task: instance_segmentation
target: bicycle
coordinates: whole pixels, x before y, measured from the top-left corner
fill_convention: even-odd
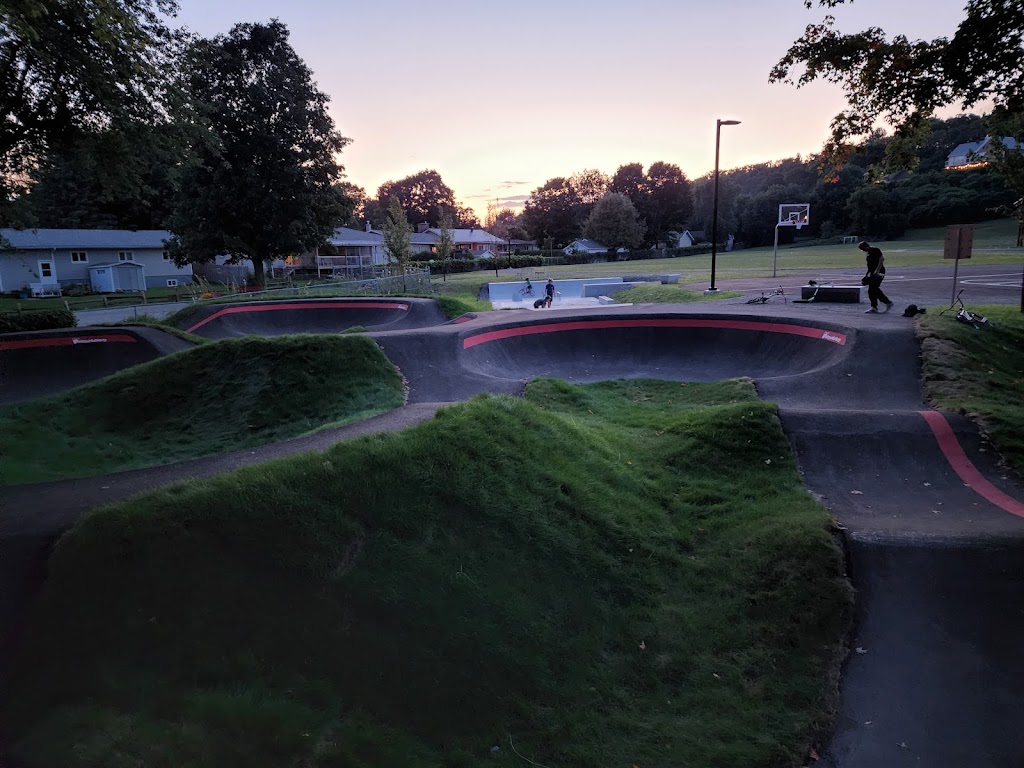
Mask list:
[[[780,285],[780,287],[769,292],[768,293],[762,292],[761,296],[750,299],[745,302],[748,304],[765,304],[772,298],[776,296],[782,297],[785,303],[788,303],[788,298],[787,300],[783,289]]]
[[[979,330],[982,326],[989,327],[993,327],[987,317],[971,311],[967,309],[960,297],[965,289],[961,289],[957,294],[952,304],[947,309],[940,312],[940,316],[954,309],[958,303],[959,307],[955,316],[956,321],[972,326],[975,330]]]
[[[528,297],[533,297],[536,295],[534,290],[532,284],[532,285],[521,288],[519,292],[521,296]]]

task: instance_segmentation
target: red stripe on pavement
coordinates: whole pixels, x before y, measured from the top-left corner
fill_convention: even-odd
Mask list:
[[[701,328],[724,329],[789,334],[823,340],[844,346],[847,338],[844,334],[824,329],[788,324],[740,320],[710,319],[653,319],[635,319],[580,321],[557,323],[548,323],[495,330],[467,337],[463,342],[464,350],[480,344],[502,339],[535,334],[567,331],[618,328]]]
[[[1024,517],[1024,504],[997,488],[980,473],[966,455],[950,425],[942,414],[936,411],[921,411],[920,413],[929,425],[937,440],[939,446],[952,468],[964,483],[991,503],[1016,516]]]
[[[72,346],[81,344],[102,343],[110,342],[115,343],[135,343],[139,341],[133,336],[125,334],[79,334],[72,336],[61,336],[5,341],[0,340],[0,351],[40,347]]]
[[[256,304],[252,306],[236,307],[228,307],[221,309],[185,330],[191,332],[224,315],[240,313],[285,310],[357,308],[388,309],[407,311],[409,306],[405,303],[389,302],[305,302],[301,303]]]

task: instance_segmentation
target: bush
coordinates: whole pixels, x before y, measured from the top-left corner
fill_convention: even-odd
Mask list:
[[[10,312],[0,313],[0,334],[27,331],[34,331],[74,327],[77,323],[75,316],[67,310],[40,310],[42,311],[18,312]]]

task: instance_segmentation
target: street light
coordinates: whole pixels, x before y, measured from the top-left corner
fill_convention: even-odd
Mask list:
[[[717,247],[717,225],[718,203],[720,137],[720,130],[723,125],[739,125],[741,121],[717,119],[716,124],[716,137],[715,160],[713,190],[712,242],[711,261],[711,287],[704,293],[713,293],[718,291],[715,284]]]

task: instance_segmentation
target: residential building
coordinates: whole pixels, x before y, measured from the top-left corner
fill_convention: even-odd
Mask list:
[[[485,251],[500,252],[507,252],[507,241],[497,237],[482,229],[476,228],[453,228],[451,232],[455,251],[461,251],[468,252],[474,258],[482,258]],[[422,224],[417,227],[419,233],[432,235],[435,245],[442,231],[438,228],[429,228]]]
[[[999,139],[987,137],[982,140],[960,144],[949,153],[945,165],[945,170],[969,170],[986,166],[990,162],[993,143],[1000,140],[1007,149],[1013,150],[1024,151],[1024,145],[1020,144],[1012,137],[1003,137]]]
[[[60,295],[61,286],[84,285],[101,292],[177,286],[193,282],[192,265],[177,266],[166,250],[165,244],[171,237],[171,232],[160,230],[136,230],[35,229],[31,230],[1,229],[0,236],[7,244],[0,253],[0,292],[27,290],[33,295]]]
[[[596,241],[583,238],[585,239],[576,239],[563,249],[567,255],[575,253],[600,254],[606,254],[610,249],[606,246]]]
[[[690,247],[706,240],[705,233],[704,231],[694,231],[686,230],[679,234],[675,247]]]

